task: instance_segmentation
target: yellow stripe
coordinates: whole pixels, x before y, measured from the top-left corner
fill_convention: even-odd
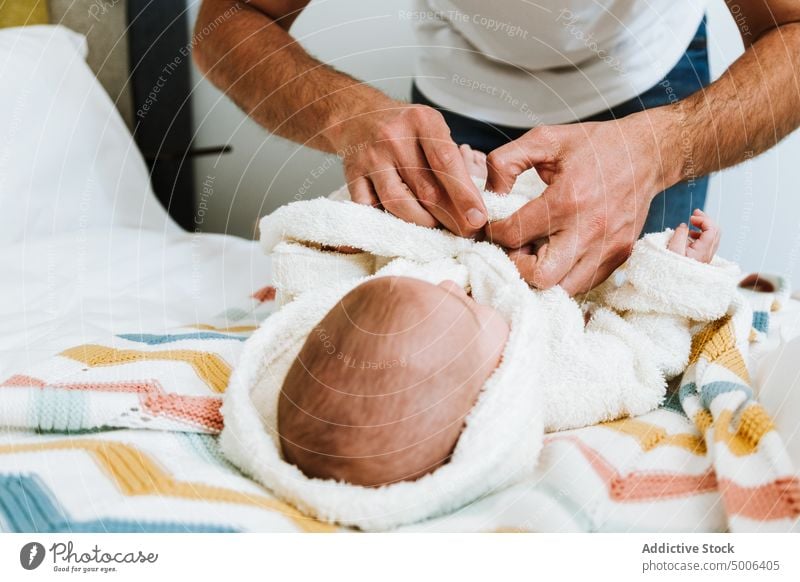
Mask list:
[[[698,428],[698,429],[704,436],[706,432],[713,424],[713,418],[711,414],[708,410],[704,409],[700,409],[697,413],[694,418],[694,423]]]
[[[158,351],[122,350],[100,345],[86,344],[67,349],[61,355],[83,363],[92,367],[110,366],[129,363],[147,361],[180,361],[190,364],[197,375],[214,391],[220,393],[226,389],[231,372],[229,365],[218,355],[206,352],[191,350],[168,350]]]
[[[706,343],[710,341],[719,331],[723,327],[730,321],[730,314],[718,320],[711,322],[704,327],[692,337],[691,347],[688,365],[695,364],[702,354],[702,350]]]
[[[281,513],[303,530],[310,532],[327,532],[336,530],[334,526],[320,522],[304,515],[294,508],[276,499],[259,495],[252,495],[226,488],[213,486],[202,483],[175,480],[148,455],[130,444],[86,439],[76,439],[24,444],[0,445],[0,454],[70,450],[82,450],[90,454],[97,464],[114,482],[122,493],[128,496],[153,495],[212,502],[222,502],[254,506],[263,509]]]
[[[703,438],[687,433],[668,434],[666,430],[661,427],[639,420],[631,418],[605,423],[600,425],[635,438],[643,451],[648,452],[660,446],[672,446],[681,448],[693,454],[701,456],[706,454],[706,447]]]
[[[186,327],[193,328],[203,330],[215,331],[220,332],[236,333],[251,332],[257,329],[257,326],[242,326],[220,327],[215,326],[208,324],[198,324],[194,325],[183,326]]]
[[[752,454],[756,451],[762,437],[775,428],[773,421],[760,405],[751,405],[743,411],[740,417],[738,426],[735,432],[728,431],[733,419],[733,412],[729,410],[723,410],[715,422],[714,433],[714,441],[725,443],[734,455],[741,456]]]
[[[689,361],[689,365],[695,364],[702,356],[708,361],[726,368],[741,378],[745,383],[750,384],[750,379],[746,364],[736,346],[734,324],[729,315],[710,323],[706,326],[692,338],[692,344]]]

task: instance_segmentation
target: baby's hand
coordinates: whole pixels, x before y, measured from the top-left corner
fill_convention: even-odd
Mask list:
[[[487,166],[487,156],[482,152],[472,149],[468,144],[462,144],[459,148],[460,151],[468,172],[471,176],[483,179],[487,178],[488,173]]]
[[[717,224],[707,215],[703,211],[696,209],[690,219],[691,225],[701,230],[690,230],[686,224],[682,224],[677,228],[669,242],[668,249],[673,252],[696,260],[703,263],[710,263],[717,251],[719,246],[721,232]]]

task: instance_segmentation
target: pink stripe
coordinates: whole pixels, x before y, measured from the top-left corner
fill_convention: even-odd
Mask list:
[[[213,432],[220,432],[224,424],[220,411],[221,397],[194,396],[166,393],[158,382],[154,380],[138,382],[68,383],[47,385],[43,380],[29,376],[15,375],[8,379],[0,386],[15,387],[32,387],[43,388],[47,386],[59,389],[81,391],[134,393],[140,395],[140,400],[144,409],[153,415],[166,417],[200,427]]]
[[[699,476],[660,472],[656,473],[644,472],[633,472],[623,476],[596,450],[574,436],[549,437],[546,442],[561,440],[569,441],[576,446],[602,480],[606,482],[610,498],[619,502],[632,502],[688,496],[711,492],[717,490],[717,481],[712,468]]]
[[[755,520],[764,521],[790,518],[794,519],[800,516],[800,481],[794,477],[786,477],[753,488],[743,487],[730,480],[720,480],[720,487],[727,513],[731,515],[740,515]]]
[[[9,387],[28,387],[26,388],[35,387],[42,388],[46,385],[44,381],[25,375],[14,375],[7,379],[0,387],[6,386]]]

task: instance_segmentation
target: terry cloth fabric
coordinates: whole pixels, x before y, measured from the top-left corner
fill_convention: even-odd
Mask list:
[[[320,199],[289,204],[261,220],[261,240],[265,251],[273,255],[274,283],[285,306],[247,340],[223,403],[224,428],[220,445],[230,460],[279,496],[314,517],[371,530],[381,530],[443,514],[533,474],[545,431],[579,427],[654,410],[663,400],[667,379],[681,372],[689,360],[692,322],[711,322],[725,315],[735,298],[738,268],[718,258],[709,266],[665,250],[671,232],[657,233],[640,241],[618,279],[595,293],[590,322],[586,325],[581,307],[560,288],[543,291],[530,290],[502,249],[488,243],[461,238],[444,231],[418,227],[377,209],[339,200]],[[367,488],[329,480],[311,479],[282,459],[278,434],[277,403],[284,377],[311,330],[350,289],[371,278],[391,275],[412,276],[435,284],[450,278],[463,286],[477,302],[492,306],[509,322],[511,330],[500,365],[487,381],[459,439],[450,462],[417,481]],[[504,218],[537,193],[526,176],[508,199],[484,192],[492,219]],[[364,250],[350,256],[324,249],[344,245]]]

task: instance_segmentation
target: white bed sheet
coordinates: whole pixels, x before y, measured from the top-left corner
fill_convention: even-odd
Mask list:
[[[10,245],[0,251],[0,377],[37,363],[68,347],[117,333],[153,333],[183,325],[197,324],[238,304],[270,280],[269,260],[254,242],[230,236],[179,232],[162,233],[118,227],[111,229],[65,232],[43,239]]]
[[[68,347],[118,333],[156,333],[180,326],[198,324],[239,304],[254,291],[270,283],[270,262],[256,243],[232,236],[179,232],[159,232],[119,227],[61,233],[49,237],[10,245],[0,251],[0,378],[42,361]],[[753,350],[753,376],[761,400],[776,421],[796,467],[800,467],[800,431],[796,420],[800,413],[800,301],[793,299],[772,317],[768,339]]]

